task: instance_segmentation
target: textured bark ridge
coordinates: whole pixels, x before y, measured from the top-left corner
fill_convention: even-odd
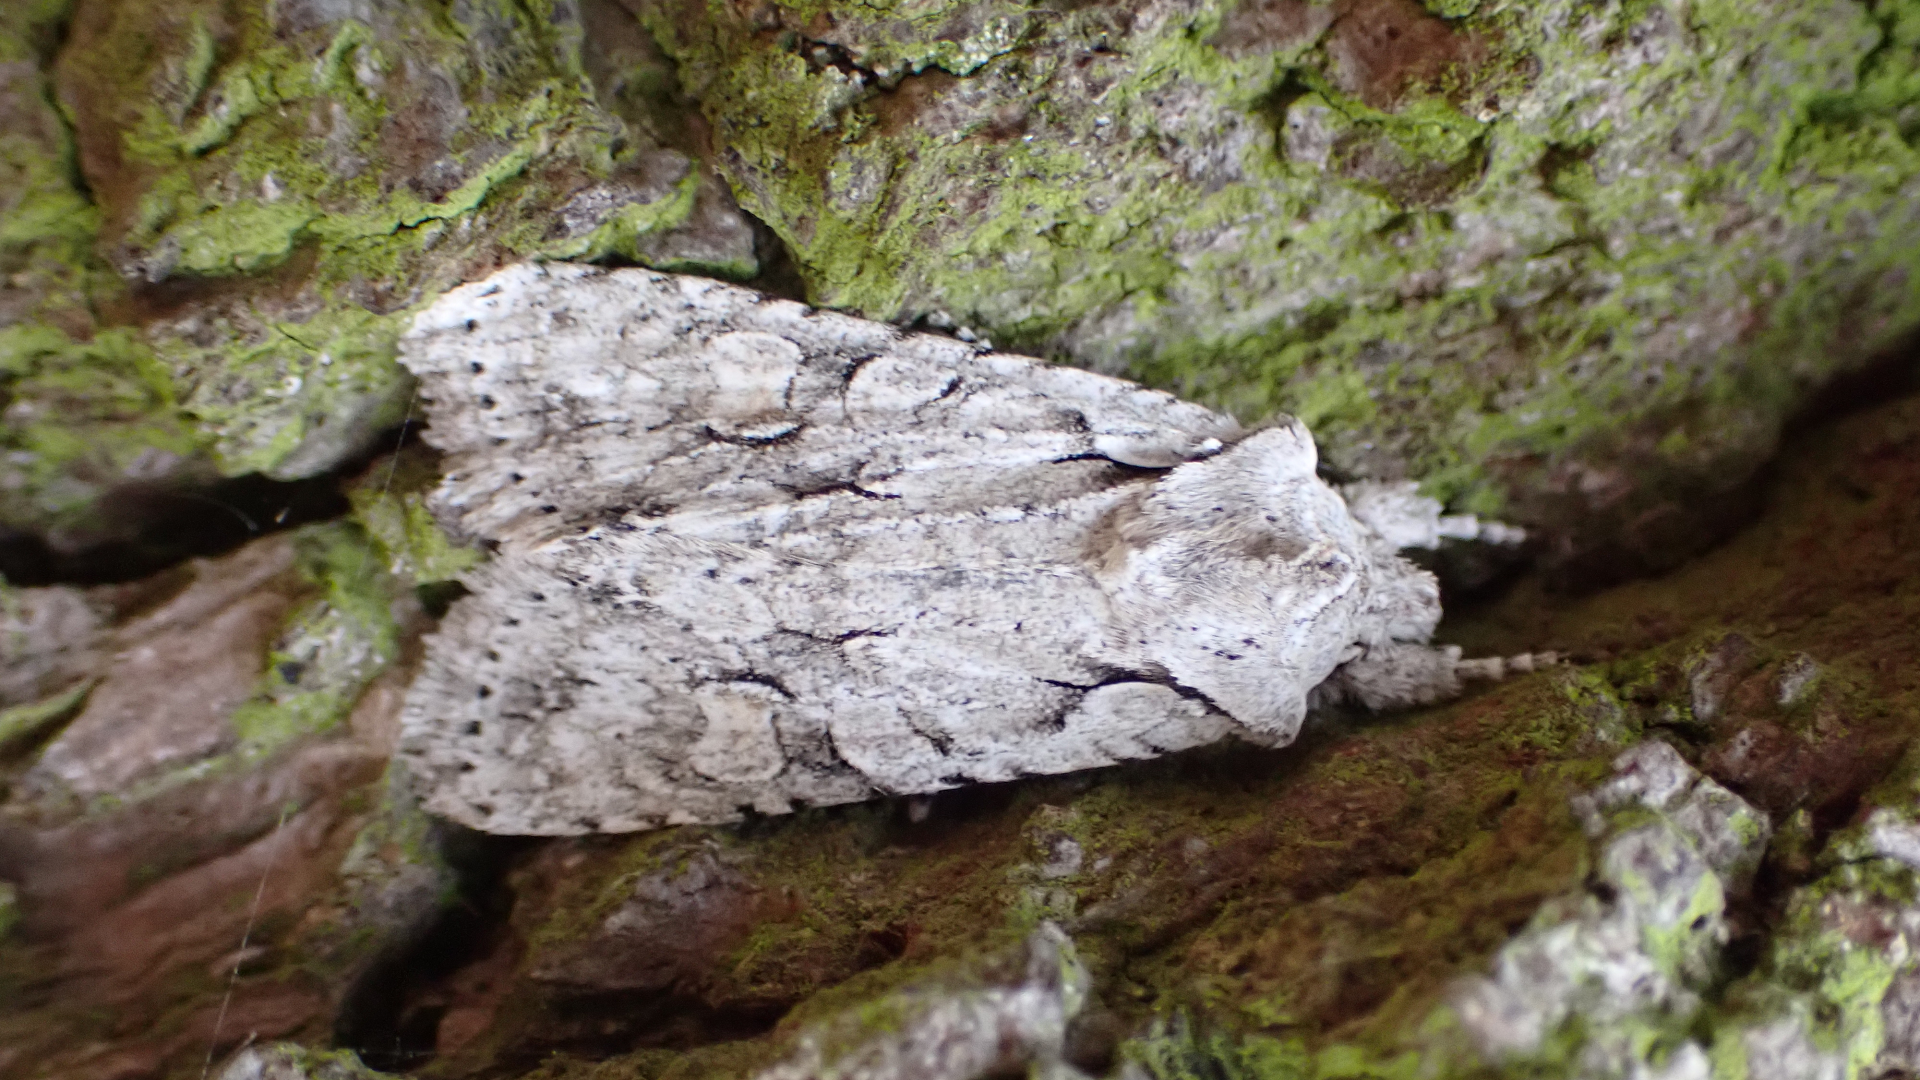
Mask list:
[[[406,751],[432,779],[431,809],[489,832],[568,834],[704,821],[1110,765],[1237,736],[1269,745],[1293,740],[1314,690],[1341,669],[1339,690],[1373,706],[1429,700],[1452,689],[1454,653],[1424,645],[1441,613],[1434,578],[1397,556],[1387,537],[1433,531],[1438,506],[1418,499],[1366,499],[1371,526],[1316,476],[1313,442],[1297,421],[1245,435],[1231,418],[1126,382],[802,306],[711,281],[646,272],[522,265],[453,292],[422,315],[404,346],[405,363],[422,379],[435,441],[451,455],[436,507],[449,527],[498,548],[436,637],[406,710]]]

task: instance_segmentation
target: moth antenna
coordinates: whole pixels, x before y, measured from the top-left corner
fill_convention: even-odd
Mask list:
[[[1522,653],[1507,657],[1492,657],[1458,661],[1455,666],[1455,675],[1463,681],[1499,681],[1510,675],[1531,673],[1548,667],[1561,666],[1567,659],[1557,652],[1547,651],[1536,653]]]

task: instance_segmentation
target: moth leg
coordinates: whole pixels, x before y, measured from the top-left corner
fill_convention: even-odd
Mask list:
[[[1550,651],[1537,653],[1524,653],[1508,657],[1493,657],[1459,661],[1455,668],[1458,678],[1464,681],[1498,681],[1511,674],[1524,674],[1563,663],[1564,659],[1560,654]]]
[[[1437,703],[1458,697],[1467,682],[1500,680],[1509,675],[1529,673],[1563,662],[1557,653],[1548,652],[1463,660],[1458,646],[1434,646],[1400,642],[1371,646],[1361,655],[1341,665],[1316,691],[1316,705],[1353,703],[1372,711],[1403,709]]]
[[[1316,691],[1317,704],[1353,703],[1373,712],[1409,708],[1448,700],[1460,695],[1460,649],[1456,646],[1438,646],[1392,641],[1368,647],[1362,654],[1340,665]]]

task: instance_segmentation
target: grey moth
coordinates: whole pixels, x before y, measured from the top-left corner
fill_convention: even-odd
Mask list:
[[[1230,417],[1124,381],[830,312],[696,277],[558,264],[514,266],[448,293],[420,315],[402,345],[448,471],[432,502],[444,527],[493,551],[430,641],[404,707],[402,751],[434,812],[486,832],[547,835],[629,831],[1100,767],[1235,737],[1270,747],[1293,741],[1314,699],[1340,695],[1374,708],[1423,702],[1456,690],[1457,651],[1426,645],[1440,614],[1437,583],[1396,549],[1500,528],[1449,517],[1403,484],[1336,491],[1317,476],[1314,442],[1297,421],[1246,431]]]

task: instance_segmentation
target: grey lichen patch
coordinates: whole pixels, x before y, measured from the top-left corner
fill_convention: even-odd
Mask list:
[[[891,319],[950,319],[1013,345],[1177,389],[1250,420],[1285,409],[1322,433],[1330,462],[1357,475],[1420,477],[1449,502],[1555,525],[1559,540],[1658,565],[1708,532],[1686,516],[1690,497],[1724,494],[1771,452],[1780,420],[1810,387],[1858,364],[1920,321],[1912,4],[1817,3],[1417,3],[1178,0],[1142,5],[1006,3],[726,5],[666,0],[640,8],[713,125],[735,193],[791,246],[815,302]]]
[[[1845,1077],[1883,1075],[1920,1066],[1920,1028],[1914,1024],[1920,963],[1920,807],[1915,754],[1911,751],[1869,797],[1859,822],[1835,834],[1817,861],[1828,872],[1790,894],[1761,968],[1729,992],[1714,1047],[1716,1062],[1736,1063],[1758,1078],[1798,1076]]]
[[[1708,1052],[1685,1037],[1718,973],[1728,932],[1725,920],[1727,896],[1745,889],[1772,832],[1765,818],[1735,795],[1694,771],[1667,743],[1649,741],[1620,756],[1617,777],[1575,803],[1599,843],[1593,890],[1548,906],[1496,957],[1491,976],[1463,983],[1450,1002],[1456,1020],[1480,1054],[1496,1063],[1552,1058],[1580,1077],[1640,1076],[1637,1070],[1666,1069],[1674,1075],[1704,1075]]]
[[[458,603],[434,639],[408,703],[404,750],[431,786],[431,809],[488,832],[566,834],[733,820],[749,806],[761,814],[1116,764],[1235,737],[1270,746],[1294,741],[1313,695],[1381,709],[1423,704],[1458,692],[1457,651],[1426,646],[1440,613],[1436,580],[1399,556],[1397,540],[1437,540],[1438,504],[1371,493],[1356,512],[1316,474],[1313,440],[1297,421],[1245,434],[1231,418],[1123,381],[808,308],[698,277],[525,265],[451,292],[422,315],[405,345],[449,472],[432,505],[457,536],[490,542],[498,557],[463,579],[476,594]],[[1478,535],[1478,522],[1449,519],[1448,527]]]
[[[970,1080],[981,1077],[1022,1074],[1048,1080],[1065,1080],[1086,1075],[1065,1062],[1067,1026],[1087,1001],[1088,978],[1067,935],[1052,923],[1044,923],[1027,938],[1022,955],[1002,964],[1008,971],[973,980],[985,985],[943,985],[935,978],[875,1000],[800,1036],[796,1053],[787,1061],[756,1074],[755,1080]]]
[[[1625,1080],[1763,1076],[1763,1072],[1724,1071],[1718,995],[1727,965],[1728,899],[1744,890],[1767,844],[1769,828],[1763,815],[1694,769],[1664,742],[1644,742],[1616,758],[1613,777],[1572,801],[1593,846],[1584,887],[1548,900],[1489,961],[1484,972],[1458,978],[1439,1004],[1389,1027],[1291,1035],[1294,1018],[1277,1005],[1248,1010],[1267,1032],[1237,1037],[1230,1031],[1194,1025],[1184,1016],[1162,1017],[1121,1047],[1121,1056],[1157,1080],[1186,1080],[1191,1077],[1477,1077],[1491,1074]]]
[[[217,1075],[219,1080],[382,1080],[389,1075],[367,1068],[352,1050],[317,1051],[287,1042],[244,1047],[226,1063]]]

